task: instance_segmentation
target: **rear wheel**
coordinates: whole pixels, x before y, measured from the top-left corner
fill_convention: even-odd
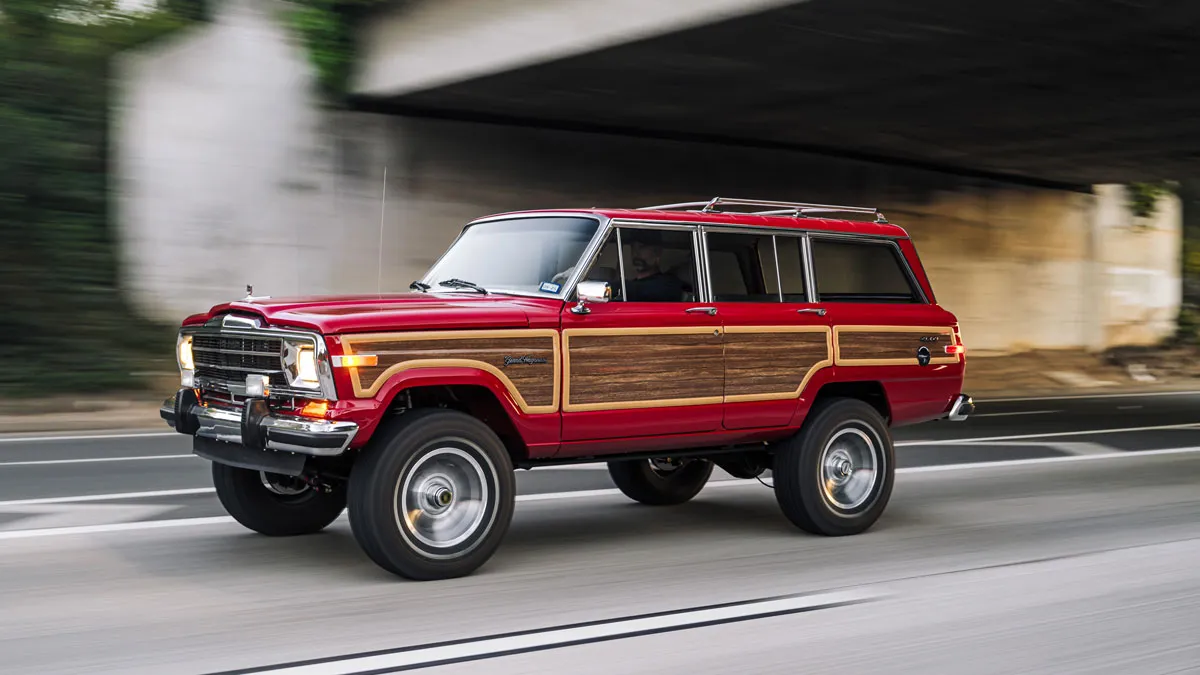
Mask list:
[[[633,500],[649,505],[676,505],[686,502],[695,497],[706,484],[713,469],[713,462],[705,459],[685,459],[679,460],[652,459],[612,461],[608,463],[608,470],[613,481],[621,492]]]
[[[507,532],[515,505],[515,482],[511,460],[502,441],[486,424],[462,412],[439,409],[409,411],[379,432],[352,468],[349,491],[351,528],[358,543],[376,564],[394,574],[416,580],[445,579],[469,575],[490,559]]]
[[[217,496],[228,513],[238,522],[249,529],[268,536],[291,536],[315,533],[322,530],[332,523],[346,507],[346,489],[344,484],[337,484],[328,492],[318,490],[298,478],[229,466],[213,462],[212,473]]]
[[[894,449],[886,422],[875,408],[859,399],[832,399],[816,410],[801,432],[784,443],[775,456],[773,476],[776,498],[786,517],[799,528],[811,533],[830,536],[859,534],[870,528],[882,514],[890,498],[894,481]]]

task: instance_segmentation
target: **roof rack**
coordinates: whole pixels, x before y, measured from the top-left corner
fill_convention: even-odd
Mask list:
[[[680,210],[710,213],[722,211],[716,208],[720,205],[764,207],[769,210],[750,212],[754,215],[791,215],[795,217],[802,217],[812,213],[858,213],[876,215],[876,222],[887,223],[886,217],[876,208],[764,200],[715,197],[707,201],[688,202],[642,207],[638,210]]]

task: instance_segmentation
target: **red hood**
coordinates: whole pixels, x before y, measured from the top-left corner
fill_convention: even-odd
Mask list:
[[[270,326],[315,330],[327,334],[406,330],[503,328],[556,323],[562,304],[561,300],[498,295],[487,295],[403,293],[289,298],[269,298],[228,302],[214,306],[208,312],[190,316],[182,322],[186,325],[202,323],[216,315],[228,312],[249,313],[263,317]]]

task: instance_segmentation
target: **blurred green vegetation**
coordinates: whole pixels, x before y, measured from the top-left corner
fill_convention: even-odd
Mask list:
[[[328,101],[334,104],[340,104],[344,98],[357,56],[357,46],[354,39],[354,32],[359,22],[363,20],[373,8],[386,4],[394,4],[400,0],[295,0],[296,7],[289,15],[290,24],[304,41],[310,61],[316,70],[319,84]]]
[[[167,0],[151,13],[131,14],[118,10],[115,0],[0,0],[0,237],[0,398],[140,390],[146,383],[137,373],[173,368],[174,326],[159,326],[138,316],[122,298],[110,206],[111,180],[107,170],[112,57],[121,50],[151,41],[206,17],[205,3],[199,0]]]

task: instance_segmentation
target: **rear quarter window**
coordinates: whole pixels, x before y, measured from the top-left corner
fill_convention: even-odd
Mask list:
[[[812,254],[817,294],[821,302],[921,303],[922,299],[913,282],[900,252],[895,245],[887,241],[838,240],[813,237],[812,242]]]

